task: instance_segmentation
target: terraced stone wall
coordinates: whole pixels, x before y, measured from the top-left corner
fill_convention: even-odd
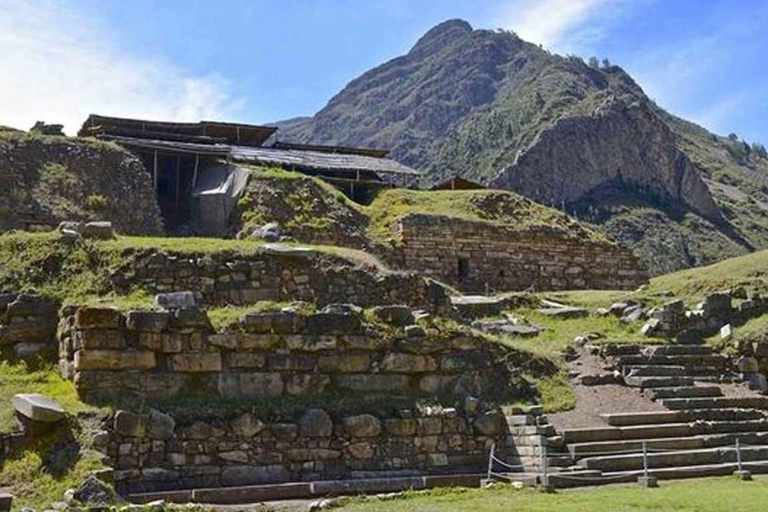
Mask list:
[[[140,253],[110,276],[112,287],[119,293],[127,293],[133,286],[141,286],[155,293],[189,290],[196,293],[199,303],[208,306],[249,305],[259,301],[306,301],[322,306],[333,303],[353,303],[363,307],[391,304],[403,304],[442,313],[450,310],[449,298],[443,286],[413,273],[392,273],[364,267],[342,258],[307,249],[285,247],[279,250],[260,249],[249,255],[236,255],[231,253],[201,254],[196,255],[155,252]]]
[[[409,215],[402,219],[396,229],[396,236],[402,243],[390,260],[393,266],[417,272],[433,277],[467,292],[521,291],[531,288],[538,290],[599,289],[634,289],[648,281],[648,274],[638,259],[629,251],[607,242],[599,242],[567,236],[555,230],[521,231],[502,226],[443,217],[423,215]]]
[[[59,329],[61,366],[64,375],[73,379],[78,393],[87,400],[132,396],[156,400],[195,395],[241,398],[316,395],[326,393],[352,393],[478,395],[510,391],[519,381],[517,372],[532,357],[474,335],[428,329],[416,325],[378,329],[364,322],[359,311],[305,313],[281,311],[249,314],[227,332],[214,332],[205,311],[193,309],[164,312],[131,311],[125,315],[114,309],[83,307],[66,309]]]
[[[504,442],[508,435],[504,416],[494,411],[467,413],[451,409],[432,411],[427,416],[414,411],[405,411],[393,416],[367,414],[332,415],[321,409],[309,409],[299,416],[271,422],[264,421],[250,412],[240,413],[229,418],[204,419],[178,426],[170,416],[154,411],[147,414],[136,414],[120,411],[105,424],[105,431],[97,437],[96,448],[108,456],[107,463],[115,468],[114,478],[118,491],[124,494],[171,490],[378,477],[411,477],[421,474],[462,474],[484,472],[491,446],[496,443],[498,456],[505,456],[509,450]]]
[[[37,351],[46,345],[55,344],[58,318],[58,303],[37,296],[3,292],[0,296],[0,348],[7,346],[14,348],[18,355]]]

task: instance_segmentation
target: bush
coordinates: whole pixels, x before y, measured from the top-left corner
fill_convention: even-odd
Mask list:
[[[108,202],[106,197],[100,194],[93,194],[88,197],[86,201],[89,209],[93,211],[103,211],[106,207]]]

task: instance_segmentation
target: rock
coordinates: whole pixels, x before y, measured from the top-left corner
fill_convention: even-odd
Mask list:
[[[116,238],[113,228],[112,223],[107,221],[100,221],[96,222],[88,222],[78,231],[83,238],[89,239],[104,240],[111,240]]]
[[[580,318],[588,316],[589,313],[587,309],[567,306],[565,307],[550,307],[537,309],[539,313],[549,317],[564,319]]]
[[[749,373],[744,375],[744,379],[748,384],[751,389],[764,393],[768,392],[768,380],[764,374],[760,373]]]
[[[175,426],[175,420],[169,415],[153,409],[149,412],[148,419],[149,427],[148,432],[150,439],[163,440],[167,440],[173,437]]]
[[[541,332],[541,328],[531,325],[527,325],[516,323],[507,318],[501,320],[487,321],[477,320],[472,323],[472,327],[491,334],[502,334],[517,337],[535,337]]]
[[[623,323],[628,324],[632,324],[636,323],[642,319],[646,315],[646,310],[642,306],[636,305],[635,306],[631,306],[624,311],[623,315],[620,320]]]
[[[580,375],[579,379],[580,383],[585,386],[593,386],[615,384],[620,385],[624,382],[622,377],[619,372],[614,372],[612,373]]]
[[[739,373],[747,374],[752,373],[757,373],[759,370],[759,365],[757,359],[751,357],[741,356],[736,360],[735,365]]]
[[[405,327],[405,331],[406,337],[413,338],[422,338],[426,336],[426,331],[422,326],[416,325],[410,325]]]
[[[279,223],[275,222],[271,222],[263,225],[252,232],[251,237],[261,239],[270,242],[278,242],[283,235],[283,231]]]
[[[117,501],[117,496],[112,488],[94,476],[89,476],[75,491],[73,497],[76,501],[86,504],[92,505],[107,506]]]
[[[657,336],[661,322],[658,318],[653,318],[645,323],[641,329],[641,333],[643,336],[650,337]]]
[[[400,327],[405,327],[413,324],[415,320],[412,311],[408,306],[402,305],[390,305],[388,306],[375,306],[371,311],[374,316],[380,320],[386,323]]]
[[[145,416],[122,410],[116,412],[113,423],[114,431],[123,436],[128,437],[136,437],[138,438],[145,437],[147,433],[147,422]]]
[[[58,226],[57,230],[62,233],[66,231],[74,232],[79,234],[81,230],[85,224],[79,221],[61,221]]]
[[[28,342],[17,343],[14,347],[14,351],[17,357],[24,359],[28,359],[32,358],[42,351],[48,344],[44,343]]]
[[[94,307],[84,306],[77,309],[75,313],[75,327],[78,329],[105,329],[116,330],[121,328],[123,324],[123,316],[121,312],[115,308],[101,307]]]
[[[608,309],[608,313],[614,316],[619,317],[623,316],[624,312],[631,305],[626,302],[616,302],[611,305]]]
[[[231,421],[230,424],[234,434],[238,437],[247,438],[252,438],[261,432],[266,428],[265,424],[250,413],[246,413]]]
[[[335,304],[330,304],[321,309],[319,313],[324,313],[342,315],[362,315],[363,309],[353,304],[343,303],[333,303]]]
[[[126,327],[130,330],[152,333],[159,333],[165,330],[168,326],[170,319],[170,314],[167,312],[141,311],[132,311],[127,314]]]
[[[437,359],[429,356],[421,355],[398,353],[389,353],[384,358],[381,363],[380,367],[383,372],[406,373],[420,373],[429,372],[437,370],[438,364]]]
[[[733,328],[730,324],[726,324],[720,328],[720,338],[725,341],[732,339],[734,333],[733,332]]]
[[[595,316],[600,317],[604,317],[609,315],[610,313],[608,308],[598,308],[595,312]]]
[[[41,394],[16,394],[13,399],[13,405],[17,413],[30,420],[45,423],[55,423],[64,419],[66,414],[61,405],[55,401]]]
[[[480,400],[472,396],[467,396],[464,400],[463,408],[465,413],[470,416],[476,415],[479,411],[481,403]]]
[[[304,414],[299,421],[299,432],[302,437],[330,437],[333,432],[333,424],[329,415],[323,409],[308,409]]]
[[[705,317],[711,317],[725,319],[729,318],[732,312],[732,296],[726,293],[713,293],[705,297],[701,305]]]
[[[475,417],[473,421],[473,427],[478,434],[489,437],[494,437],[502,433],[503,425],[503,418],[498,411],[489,411]]]
[[[346,432],[353,437],[360,438],[376,437],[381,433],[382,429],[381,423],[374,415],[367,414],[345,417],[342,421]]]
[[[196,308],[196,302],[194,293],[190,291],[178,291],[180,292],[162,293],[155,296],[155,303],[160,307],[166,310],[175,310],[187,308]]]

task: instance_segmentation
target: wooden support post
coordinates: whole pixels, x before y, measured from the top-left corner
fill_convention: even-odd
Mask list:
[[[192,188],[193,192],[196,188],[196,185],[198,176],[199,158],[199,154],[196,154],[195,159],[195,164],[193,178]]]
[[[155,194],[157,194],[158,176],[158,155],[156,150],[155,149],[154,154],[153,178],[154,184]]]

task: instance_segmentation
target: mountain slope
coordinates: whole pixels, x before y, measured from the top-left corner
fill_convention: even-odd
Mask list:
[[[493,187],[514,190],[544,204],[566,210],[595,225],[620,242],[636,249],[654,273],[662,273],[743,253],[768,244],[768,218],[744,202],[751,193],[752,174],[761,174],[761,163],[749,171],[706,132],[662,111],[646,97],[641,88],[619,66],[589,67],[579,58],[555,56],[506,32],[475,30],[463,20],[450,20],[432,29],[406,54],[369,71],[353,81],[310,120],[289,123],[280,137],[305,142],[370,146],[392,149],[392,157],[423,171],[425,187],[453,175],[461,175]]]

